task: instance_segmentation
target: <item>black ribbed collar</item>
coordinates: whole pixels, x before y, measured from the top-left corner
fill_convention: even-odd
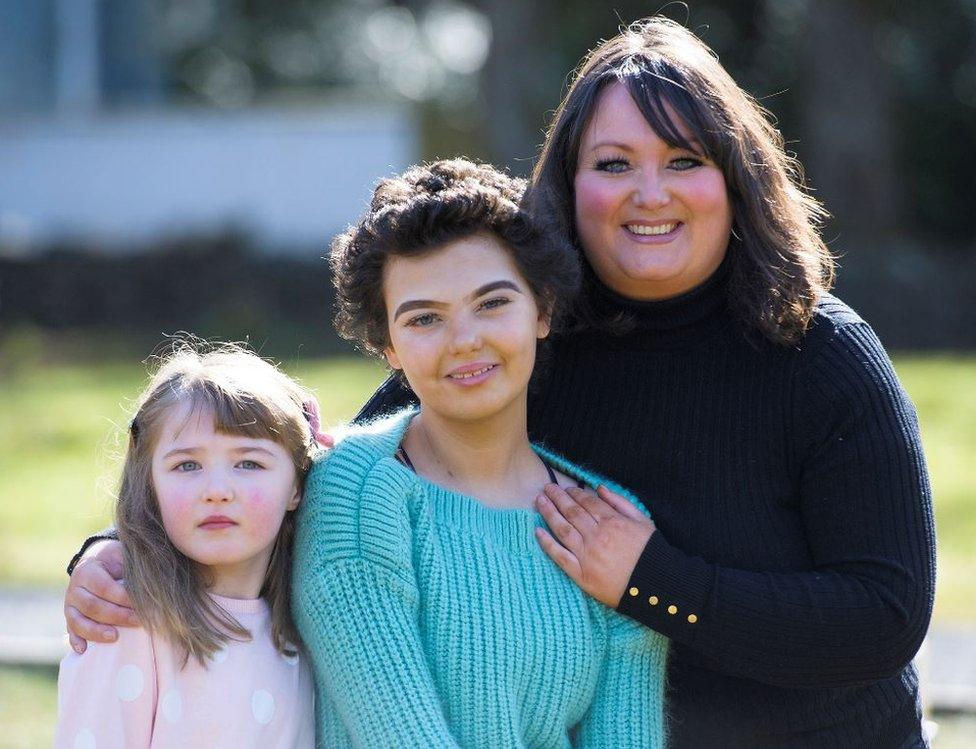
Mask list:
[[[731,264],[728,253],[719,268],[699,286],[677,297],[659,301],[639,301],[620,295],[593,278],[589,291],[592,308],[599,318],[610,319],[623,315],[629,322],[623,335],[631,344],[643,347],[670,346],[691,343],[718,330],[728,327],[733,321],[728,306],[728,295],[731,272]]]

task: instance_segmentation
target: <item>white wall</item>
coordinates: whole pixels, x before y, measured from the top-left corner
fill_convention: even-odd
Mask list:
[[[164,234],[217,231],[233,225],[253,234],[260,246],[268,249],[326,247],[331,235],[361,214],[375,181],[416,161],[418,150],[416,128],[408,109],[382,105],[338,104],[322,109],[255,109],[229,112],[172,110],[122,114],[101,113],[91,120],[0,120],[0,246],[23,253],[56,239],[73,239],[96,243],[101,249],[121,251]]]

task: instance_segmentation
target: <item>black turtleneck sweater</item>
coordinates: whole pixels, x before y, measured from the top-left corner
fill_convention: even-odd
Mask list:
[[[684,749],[780,747],[897,748],[916,745],[920,731],[918,681],[911,661],[928,627],[934,592],[934,535],[931,501],[915,412],[873,330],[839,299],[825,295],[809,331],[797,346],[783,347],[744,333],[727,309],[728,263],[711,280],[682,298],[641,304],[601,290],[594,302],[606,312],[626,310],[636,323],[629,333],[579,332],[554,340],[545,376],[529,397],[529,427],[532,438],[629,488],[645,502],[658,526],[638,562],[619,610],[673,639],[668,671],[669,746]],[[390,379],[359,414],[361,419],[403,404],[409,396]]]

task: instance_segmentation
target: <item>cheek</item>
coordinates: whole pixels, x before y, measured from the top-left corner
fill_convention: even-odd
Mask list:
[[[701,217],[709,219],[716,225],[721,226],[731,223],[731,206],[724,181],[720,174],[706,176],[689,184],[685,198],[686,203]]]
[[[580,177],[575,182],[575,211],[578,227],[581,234],[601,229],[599,222],[607,221],[619,202],[617,192],[605,184],[585,177]]]
[[[426,331],[424,335],[407,335],[399,336],[395,344],[400,366],[408,379],[413,375],[423,374],[437,369],[439,342],[437,336],[430,331]]]
[[[195,499],[192,492],[178,486],[171,485],[164,481],[156,483],[156,492],[164,528],[170,536],[179,534],[181,529],[194,522],[194,514]]]
[[[252,487],[245,490],[239,500],[243,505],[243,509],[248,520],[248,525],[254,535],[263,538],[273,538],[277,533],[282,519],[286,511],[287,502],[291,499],[294,488],[290,486],[286,488],[277,485],[266,487]]]

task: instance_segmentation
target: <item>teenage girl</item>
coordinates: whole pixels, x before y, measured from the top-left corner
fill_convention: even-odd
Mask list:
[[[224,345],[204,352],[183,344],[156,371],[132,419],[116,509],[116,524],[123,549],[126,588],[143,626],[121,630],[116,644],[93,644],[81,655],[71,651],[61,663],[56,747],[311,747],[314,742],[312,679],[289,613],[289,582],[294,517],[315,445],[303,404],[312,398],[271,364],[240,348]]]

